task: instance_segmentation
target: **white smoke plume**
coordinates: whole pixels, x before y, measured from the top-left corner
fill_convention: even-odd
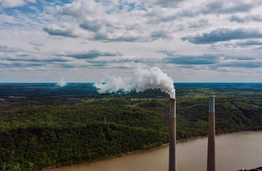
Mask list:
[[[119,91],[129,92],[132,90],[134,90],[138,92],[144,91],[151,88],[153,89],[158,88],[162,91],[168,93],[170,96],[170,98],[175,98],[175,90],[173,85],[174,81],[165,73],[157,67],[153,67],[151,68],[147,66],[142,66],[141,64],[137,64],[134,68],[134,75],[130,77],[122,77],[116,76],[110,77],[106,80],[103,80],[99,82],[94,84],[94,85],[98,90],[99,93],[110,93]]]
[[[66,86],[67,83],[63,80],[65,79],[63,78],[57,82],[57,86],[62,87]]]

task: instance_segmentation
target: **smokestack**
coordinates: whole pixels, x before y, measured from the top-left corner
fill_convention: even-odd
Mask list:
[[[207,167],[207,171],[215,171],[215,97],[213,94],[209,99],[209,106],[208,123],[208,150]]]
[[[170,122],[169,139],[169,171],[176,171],[176,107],[175,90],[174,92],[174,96],[170,98]]]

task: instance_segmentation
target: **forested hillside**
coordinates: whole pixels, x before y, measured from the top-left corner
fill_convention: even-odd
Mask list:
[[[134,93],[123,95],[107,94],[88,97],[66,96],[34,96],[18,98],[10,97],[0,100],[0,170],[39,170],[53,166],[60,166],[88,161],[88,162],[121,155],[133,151],[161,145],[168,142],[168,134],[169,122],[168,118],[169,106],[169,99],[167,95],[157,90],[150,90],[143,93]],[[247,88],[243,87],[229,87],[225,88],[217,87],[181,87],[177,86],[177,139],[183,139],[195,136],[202,136],[207,134],[207,126],[208,106],[209,94],[216,94],[216,133],[223,133],[244,130],[262,130],[262,92],[260,87]]]

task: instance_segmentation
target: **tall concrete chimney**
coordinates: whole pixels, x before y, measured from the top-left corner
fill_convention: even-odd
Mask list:
[[[174,98],[170,98],[170,122],[169,139],[169,171],[176,171],[176,102],[175,91],[174,94]]]
[[[216,166],[215,165],[215,97],[213,94],[209,99],[209,106],[208,123],[208,150],[207,167],[207,171],[215,171]]]

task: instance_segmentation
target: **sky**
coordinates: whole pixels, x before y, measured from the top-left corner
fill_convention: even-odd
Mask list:
[[[156,66],[165,72],[176,82],[262,82],[262,0],[256,0],[138,0],[12,0],[0,0],[0,82],[57,82],[62,79],[67,82],[95,82],[112,75],[127,77],[134,72],[134,63],[140,63],[151,67]]]

